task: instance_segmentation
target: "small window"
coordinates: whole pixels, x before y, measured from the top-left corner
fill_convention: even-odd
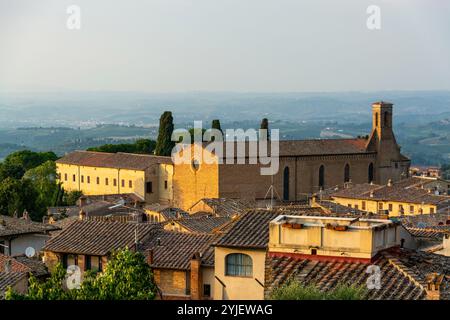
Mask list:
[[[433,212],[435,212],[433,207],[431,208],[430,209],[430,213],[433,214],[435,213]]]
[[[68,181],[68,176],[66,172],[64,175],[64,180],[67,181]]]
[[[350,208],[352,208],[352,205],[350,204],[346,205]]]
[[[393,210],[393,204],[388,204],[388,210],[391,211]]]
[[[211,295],[211,285],[209,284],[204,284],[203,287],[203,296],[208,297],[212,296]]]
[[[168,182],[166,179],[164,182],[164,188],[167,189],[168,189]]]
[[[423,214],[423,209],[421,208],[419,208],[419,214]]]
[[[229,254],[225,258],[226,260],[226,268],[225,272],[227,276],[231,276],[252,277],[252,269],[253,265],[252,263],[252,259],[249,255],[237,253]]]
[[[311,255],[317,255],[317,249],[311,249]]]
[[[107,178],[105,178],[105,185],[108,186],[109,184],[109,179]]]
[[[400,203],[399,208],[400,215],[401,214],[405,213],[404,212],[403,204],[402,206]]]
[[[383,203],[379,203],[378,205],[378,209],[381,210],[383,210]]]
[[[132,185],[132,180],[129,180],[129,188],[132,188],[133,184]]]
[[[90,184],[90,176],[87,176],[87,183]]]
[[[414,212],[414,206],[412,205],[410,205],[409,210],[412,215]]]
[[[96,179],[96,183],[99,184],[100,184],[100,179],[98,176]]]
[[[125,181],[123,178],[121,181],[121,186],[124,187],[125,187]]]
[[[73,182],[76,182],[76,175],[74,174],[72,178],[73,178]]]
[[[362,201],[362,210],[366,210],[366,202],[364,201]]]
[[[91,256],[87,255],[85,255],[85,270],[83,271],[91,270]]]
[[[85,176],[81,175],[81,183],[84,183],[84,177]]]
[[[354,208],[358,210],[359,208],[359,207],[356,203],[354,207]]]
[[[152,183],[153,182],[150,181],[146,182],[146,193],[151,193],[153,192],[152,187]]]
[[[113,179],[113,185],[116,186],[117,186],[117,179]]]

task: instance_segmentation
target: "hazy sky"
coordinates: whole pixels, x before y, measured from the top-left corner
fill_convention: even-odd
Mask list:
[[[301,91],[450,90],[450,1],[442,0],[178,0],[0,0],[0,91],[95,90],[145,91],[152,92],[213,91]],[[369,5],[378,5],[381,9],[381,30],[369,30],[366,26],[367,15],[366,10]],[[67,7],[74,4],[81,8],[81,30],[70,30],[66,27]]]

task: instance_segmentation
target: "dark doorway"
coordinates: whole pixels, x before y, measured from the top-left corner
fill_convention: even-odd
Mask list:
[[[374,178],[374,168],[373,163],[370,163],[369,167],[368,168],[368,181],[369,183],[373,182]]]
[[[289,201],[289,167],[285,167],[283,174],[283,200],[287,201],[288,199]]]

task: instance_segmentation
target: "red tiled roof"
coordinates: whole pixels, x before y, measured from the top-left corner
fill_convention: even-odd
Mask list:
[[[109,153],[85,151],[74,151],[57,160],[56,163],[78,165],[80,166],[97,167],[118,168],[136,170],[144,170],[155,164],[164,163],[170,164],[172,161],[170,157],[166,157],[151,155],[124,153]]]
[[[365,298],[379,300],[420,300],[426,298],[426,279],[428,274],[435,273],[448,276],[450,272],[450,257],[404,249],[393,248],[379,253],[370,264],[380,267],[381,275],[381,289],[368,289]],[[369,264],[360,262],[347,262],[336,259],[323,260],[307,259],[273,253],[268,253],[266,257],[265,274],[265,296],[269,298],[274,289],[284,284],[291,279],[306,285],[311,284],[316,286],[320,290],[325,292],[333,289],[339,283],[344,283],[365,286],[368,278],[372,274],[366,272]],[[447,282],[441,293],[441,299],[448,299],[449,291]]]
[[[115,221],[79,220],[73,222],[57,235],[48,240],[43,250],[56,252],[93,255],[97,255],[101,256],[109,254],[113,250],[121,249],[126,247],[130,248],[134,246],[135,242],[135,230],[137,230],[138,242],[144,241],[151,232],[161,228],[160,224],[140,223],[127,223]]]
[[[12,261],[11,262],[11,272],[22,272],[28,273],[26,272],[31,272],[31,268],[24,264],[18,261],[12,257],[6,256],[2,254],[0,254],[0,272],[5,272],[5,262],[8,260]]]
[[[190,261],[195,253],[201,253],[202,264],[206,266],[214,266],[214,249],[211,244],[216,240],[217,236],[209,234],[196,234],[167,231],[161,231],[155,235],[142,245],[143,250],[145,250],[145,254],[149,255],[149,250],[153,250],[153,263],[150,265],[155,268],[181,269],[185,270],[190,269]]]

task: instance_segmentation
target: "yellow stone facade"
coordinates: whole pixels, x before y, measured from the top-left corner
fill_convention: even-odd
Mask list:
[[[215,272],[214,295],[214,300],[264,300],[264,284],[265,262],[266,250],[264,250],[237,248],[215,247]],[[246,254],[252,258],[252,276],[247,277],[226,275],[225,269],[226,267],[226,255],[236,253]]]
[[[408,202],[390,201],[373,200],[363,199],[355,199],[347,198],[333,197],[333,201],[339,204],[353,208],[369,212],[373,212],[375,213],[381,210],[387,210],[390,217],[405,215],[430,214],[437,212],[437,205],[434,204],[420,203],[421,204]],[[403,209],[403,215],[402,212],[402,207]]]

